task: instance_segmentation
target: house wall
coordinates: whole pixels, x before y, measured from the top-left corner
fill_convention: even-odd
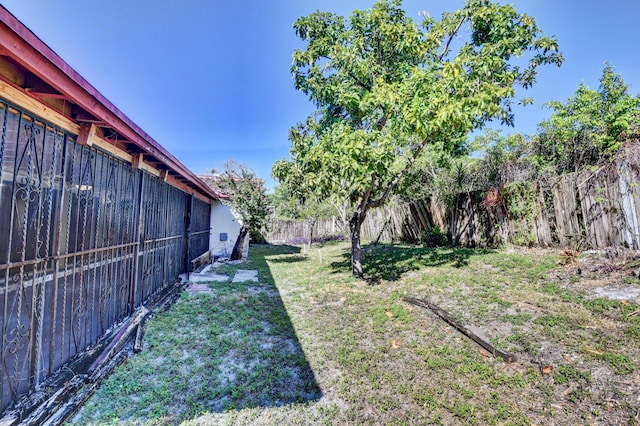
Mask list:
[[[223,204],[218,200],[213,200],[211,206],[211,231],[209,244],[212,256],[225,257],[229,257],[240,232],[241,225],[229,207]],[[226,242],[221,239],[221,233],[226,233]]]

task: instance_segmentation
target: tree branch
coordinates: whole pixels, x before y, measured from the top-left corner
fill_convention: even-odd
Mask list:
[[[403,301],[418,306],[429,309],[433,312],[440,318],[471,339],[494,356],[502,358],[505,362],[514,362],[518,359],[514,355],[500,350],[496,348],[486,340],[453,318],[443,309],[437,305],[426,300],[410,297],[403,297]]]
[[[356,76],[350,71],[347,71],[347,74],[355,81],[357,85],[363,88],[368,91],[372,91],[372,87],[371,86],[366,84],[363,82]]]
[[[376,130],[380,131],[383,129],[387,122],[388,118],[388,113],[386,110],[384,114],[376,124]]]
[[[414,151],[413,155],[409,160],[403,169],[397,174],[394,177],[387,187],[382,195],[378,199],[370,201],[367,208],[373,208],[378,207],[384,204],[390,195],[403,177],[413,165],[421,153],[428,142],[428,138],[424,138],[421,142],[417,149]]]
[[[369,91],[373,88],[365,83],[354,74],[351,71],[347,70],[346,72],[348,76],[352,78],[358,86],[362,87],[362,88]],[[330,57],[325,55],[319,55],[319,58],[329,60],[327,61],[331,61],[334,60]]]
[[[369,208],[369,200],[371,196],[375,182],[375,176],[372,176],[371,181],[371,183],[363,195],[362,199],[360,204],[365,211]]]
[[[454,30],[450,35],[449,38],[446,43],[445,46],[438,59],[438,61],[442,61],[445,55],[448,53],[450,45],[454,37],[456,36],[467,17],[463,17],[458,24]]]

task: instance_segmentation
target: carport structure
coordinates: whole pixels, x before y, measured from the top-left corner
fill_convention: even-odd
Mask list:
[[[0,6],[0,310],[0,413],[21,397],[30,392],[80,353],[97,342],[110,328],[126,319],[142,304],[176,282],[179,274],[188,270],[190,261],[209,251],[211,202],[220,197],[158,143],[119,110],[8,11]]]

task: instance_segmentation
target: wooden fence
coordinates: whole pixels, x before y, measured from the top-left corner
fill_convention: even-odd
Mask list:
[[[411,203],[402,203],[397,205],[387,206],[370,211],[362,226],[362,240],[367,241],[394,241],[403,239],[418,240],[421,230],[430,225],[425,215],[415,211],[419,206]],[[334,217],[327,219],[308,219],[304,220],[284,219],[272,219],[269,226],[269,231],[266,236],[267,241],[271,243],[307,243],[311,240],[317,241],[327,237],[349,238],[348,224],[338,218]]]
[[[624,246],[640,250],[640,162],[622,159],[596,171],[586,171],[558,176],[548,184],[531,183],[534,193],[528,201],[529,215],[515,215],[506,200],[493,208],[485,208],[482,204],[484,193],[480,191],[460,194],[449,206],[436,199],[400,203],[371,211],[363,224],[362,237],[364,241],[404,241],[416,243],[427,228],[436,227],[448,233],[454,245],[470,247],[493,247],[504,243],[543,247],[578,248],[601,248],[613,246]],[[341,234],[348,239],[348,228],[334,218],[329,220],[305,221],[274,220],[267,240],[273,242],[306,242],[310,239]]]

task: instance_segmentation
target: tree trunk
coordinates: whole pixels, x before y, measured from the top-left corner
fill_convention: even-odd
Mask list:
[[[364,220],[365,214],[361,212],[357,209],[349,222],[349,226],[351,235],[351,248],[352,270],[354,277],[361,279],[363,278],[363,270],[361,261],[362,257],[361,236],[361,226]]]
[[[248,228],[243,225],[240,230],[238,238],[231,253],[230,260],[240,260],[242,257],[242,247],[245,237],[249,231]]]
[[[310,250],[313,243],[314,233],[314,229],[317,222],[318,221],[317,216],[316,218],[309,220],[308,223],[310,228],[309,237],[309,250]]]

